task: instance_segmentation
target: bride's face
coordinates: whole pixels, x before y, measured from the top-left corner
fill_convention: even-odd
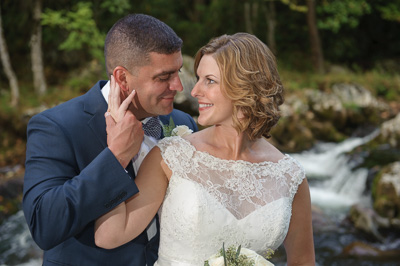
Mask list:
[[[192,96],[198,99],[199,107],[199,112],[198,123],[204,126],[225,124],[232,127],[232,116],[233,108],[232,101],[226,97],[224,95],[221,90],[221,74],[217,63],[211,55],[204,55],[200,61],[197,71],[198,80],[191,93]]]

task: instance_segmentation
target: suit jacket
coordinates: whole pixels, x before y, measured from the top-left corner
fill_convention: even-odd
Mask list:
[[[44,250],[43,265],[153,265],[157,257],[159,237],[159,233],[149,241],[145,232],[130,242],[115,249],[107,250],[97,247],[94,242],[94,220],[109,211],[120,203],[138,193],[138,189],[134,181],[133,167],[128,167],[128,174],[121,166],[111,151],[107,148],[106,129],[104,114],[107,109],[107,104],[101,93],[101,89],[107,81],[100,81],[85,94],[34,116],[29,122],[27,130],[27,140],[26,163],[24,182],[23,211],[33,238],[40,248]],[[192,130],[197,131],[197,126],[189,115],[175,109],[170,115],[159,117],[163,123],[168,123],[171,115],[176,125],[187,124]]]

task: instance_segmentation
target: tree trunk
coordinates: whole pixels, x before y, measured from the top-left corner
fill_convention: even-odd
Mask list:
[[[4,70],[5,73],[9,81],[9,83],[11,90],[11,106],[15,107],[16,106],[18,105],[19,99],[19,89],[17,79],[15,74],[12,68],[4,35],[2,25],[1,6],[0,8],[0,54],[1,60]]]
[[[307,20],[309,31],[309,35],[311,47],[312,59],[313,66],[316,71],[321,74],[324,73],[324,62],[322,49],[318,31],[316,23],[315,0],[306,0],[307,4],[308,11],[307,12]]]
[[[42,57],[42,29],[40,21],[42,0],[33,0],[33,26],[34,24],[33,31],[31,37],[30,43],[31,47],[31,58],[34,86],[35,90],[38,95],[43,95],[46,91],[46,83],[44,73],[44,69]]]
[[[262,5],[264,11],[268,29],[267,34],[267,43],[271,51],[276,55],[277,53],[276,46],[275,33],[276,23],[277,25],[276,18],[276,14],[275,5],[274,1],[268,1],[268,6],[264,5]]]

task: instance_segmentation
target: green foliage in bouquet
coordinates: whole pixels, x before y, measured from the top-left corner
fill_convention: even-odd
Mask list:
[[[225,250],[224,243],[223,246],[221,250],[220,251],[220,256],[223,256],[224,260],[224,265],[227,266],[254,266],[255,264],[254,260],[249,258],[245,255],[240,255],[241,245],[237,248],[237,250],[232,246]],[[204,266],[210,266],[208,261],[205,261]]]

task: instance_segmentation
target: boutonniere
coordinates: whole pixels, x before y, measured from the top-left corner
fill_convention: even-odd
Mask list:
[[[169,124],[165,124],[167,125],[162,124],[162,126],[164,137],[179,136],[183,137],[189,135],[194,132],[188,127],[189,126],[183,125],[175,126],[175,124],[171,116],[170,119]]]

